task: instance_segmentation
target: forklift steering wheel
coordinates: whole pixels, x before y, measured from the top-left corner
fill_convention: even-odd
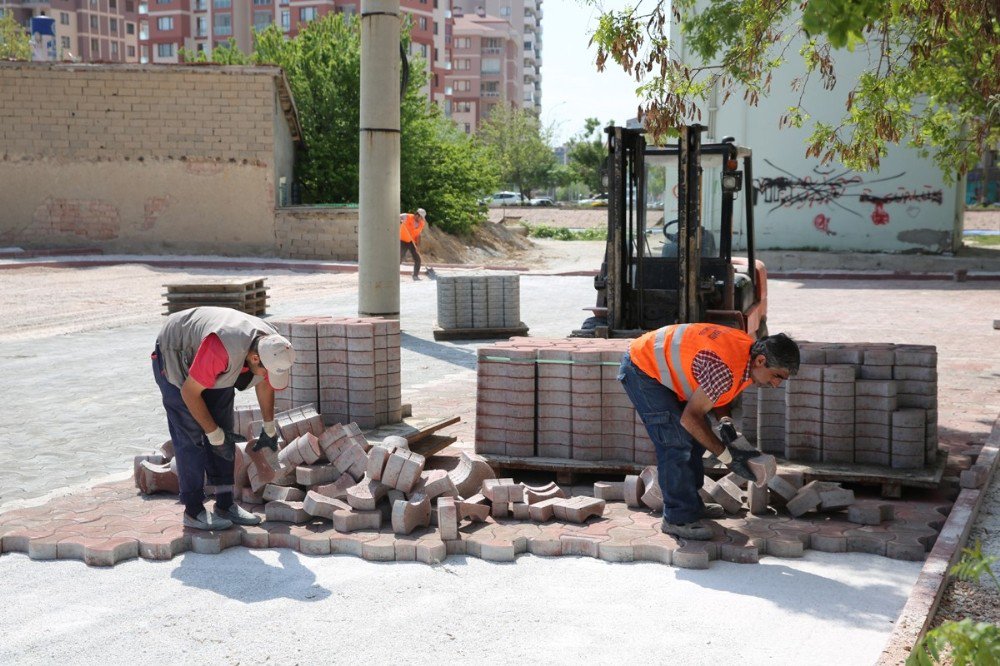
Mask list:
[[[664,223],[662,230],[663,235],[668,242],[676,244],[678,240],[678,235],[677,231],[679,226],[679,219],[674,219]],[[674,232],[667,232],[670,227],[674,228]]]

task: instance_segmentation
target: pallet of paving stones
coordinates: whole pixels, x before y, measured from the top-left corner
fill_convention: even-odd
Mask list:
[[[436,341],[467,340],[488,340],[505,339],[518,336],[527,336],[529,328],[521,321],[518,326],[499,328],[458,328],[446,329],[438,327],[433,328],[433,336]]]
[[[554,474],[558,483],[574,484],[582,475],[602,475],[607,477],[637,474],[648,466],[636,462],[608,460],[594,461],[571,460],[563,458],[550,458],[534,456],[514,456],[486,453],[482,453],[482,458],[499,474],[511,471],[526,471],[549,472]]]
[[[245,280],[237,278],[229,278],[196,283],[177,283],[164,285],[167,290],[163,295],[167,299],[164,304],[167,309],[165,315],[195,307],[206,306],[229,307],[255,316],[265,314],[268,297],[264,278]]]

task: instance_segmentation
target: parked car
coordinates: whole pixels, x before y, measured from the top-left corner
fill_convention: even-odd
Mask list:
[[[608,205],[608,197],[607,193],[603,193],[584,199],[578,200],[576,204],[583,206],[600,207]]]
[[[533,198],[529,201],[529,205],[533,206],[546,207],[550,207],[556,205],[552,198],[548,197],[536,197],[538,198]]]
[[[488,199],[487,203],[492,206],[515,206],[524,204],[524,200],[519,193],[513,192],[505,191],[495,193]]]

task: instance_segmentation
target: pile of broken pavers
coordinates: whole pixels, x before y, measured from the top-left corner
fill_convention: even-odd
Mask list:
[[[623,481],[594,483],[593,496],[569,496],[557,485],[532,486],[497,477],[487,461],[474,453],[462,452],[458,466],[451,471],[425,468],[425,457],[410,450],[406,438],[391,436],[372,446],[355,424],[324,426],[316,410],[299,408],[276,416],[284,445],[278,449],[254,451],[253,442],[238,444],[233,485],[238,498],[246,504],[263,505],[264,518],[271,523],[305,524],[319,518],[330,521],[337,533],[379,529],[387,522],[396,535],[407,535],[419,528],[436,526],[443,542],[460,540],[459,527],[462,521],[486,521],[488,517],[545,522],[551,519],[579,523],[604,515],[606,501],[623,501],[630,507],[661,511],[663,502],[653,465]],[[705,501],[718,503],[730,514],[737,514],[746,506],[752,515],[782,509],[797,517],[809,511],[842,510],[851,506],[849,521],[872,525],[892,518],[889,504],[853,507],[854,493],[838,484],[818,481],[803,484],[801,474],[776,474],[774,457],[763,455],[751,461],[759,482],[749,482],[731,473],[715,481],[707,478],[701,492]],[[159,454],[135,457],[135,484],[146,494],[178,491],[176,475],[168,441]]]

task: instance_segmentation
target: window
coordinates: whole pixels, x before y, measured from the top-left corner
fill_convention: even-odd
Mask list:
[[[99,49],[99,40],[93,37],[90,41],[91,58],[96,58],[100,56]]]
[[[66,12],[60,12],[60,23],[63,25],[70,25],[70,15]]]
[[[213,0],[213,8],[219,9],[230,8],[232,4],[231,0]]]
[[[471,69],[471,61],[468,59],[456,59],[455,62],[455,70],[464,71]]]
[[[500,16],[503,17],[510,17],[512,13],[511,7],[507,6],[500,8]]]
[[[135,24],[133,23],[126,23],[126,34],[131,35],[135,34]]]
[[[269,11],[256,11],[253,13],[254,25],[254,29],[259,31],[264,29],[271,24],[273,17],[272,13]]]
[[[470,123],[465,123],[464,126],[464,130],[466,134],[470,134],[471,132],[471,127]]]
[[[424,44],[420,44],[420,50],[421,56],[425,59],[427,59],[429,51],[428,49],[428,45]]]
[[[455,82],[455,91],[462,92],[467,92],[471,90],[470,81],[466,80],[459,80]]]
[[[456,112],[463,113],[467,113],[472,112],[472,103],[469,101],[459,101],[455,102],[454,109]]]
[[[207,0],[196,0],[194,8],[195,11],[207,11]]]
[[[471,38],[465,37],[456,37],[454,40],[454,47],[459,49],[466,48],[471,48]]]
[[[135,46],[131,45],[127,45],[127,57],[130,58],[134,58],[136,54],[135,50]]]
[[[213,17],[213,34],[217,36],[232,35],[232,18],[231,14],[215,14]]]
[[[119,57],[119,45],[117,41],[111,41],[111,55],[112,59],[117,60]]]
[[[428,29],[428,25],[427,18],[422,16],[420,17],[419,18],[419,28],[420,30],[425,31]]]
[[[99,28],[99,20],[98,16],[94,15],[90,15],[89,20],[90,29],[96,32]]]
[[[290,29],[290,11],[286,10],[281,10],[281,28],[286,31]]]
[[[158,17],[157,20],[157,29],[161,31],[169,31],[173,30],[174,24],[173,17]]]
[[[497,38],[485,38],[482,43],[483,49],[498,49],[502,48],[503,44],[501,39]]]
[[[201,37],[207,36],[208,28],[208,21],[207,16],[197,16],[195,28],[196,28],[196,36]]]
[[[126,13],[134,13],[135,9],[135,5],[134,0],[125,0],[125,9]]]
[[[119,36],[119,27],[117,18],[110,18],[110,29],[111,35],[115,36]]]
[[[157,56],[165,58],[174,56],[174,44],[171,43],[167,44],[157,44]]]
[[[484,74],[499,74],[501,71],[501,62],[499,58],[482,58],[481,71]]]
[[[156,4],[171,4],[169,3],[173,0],[156,0]]]
[[[272,0],[253,0],[253,4],[259,6],[263,6],[272,4]]]
[[[61,48],[64,50],[69,50],[71,47],[71,42],[70,38],[66,36],[61,36]]]
[[[299,13],[299,20],[303,22],[308,21],[313,21],[316,17],[316,8],[312,7],[305,8],[300,8]]]
[[[109,10],[112,11],[116,11],[117,9],[117,0],[109,0]]]

